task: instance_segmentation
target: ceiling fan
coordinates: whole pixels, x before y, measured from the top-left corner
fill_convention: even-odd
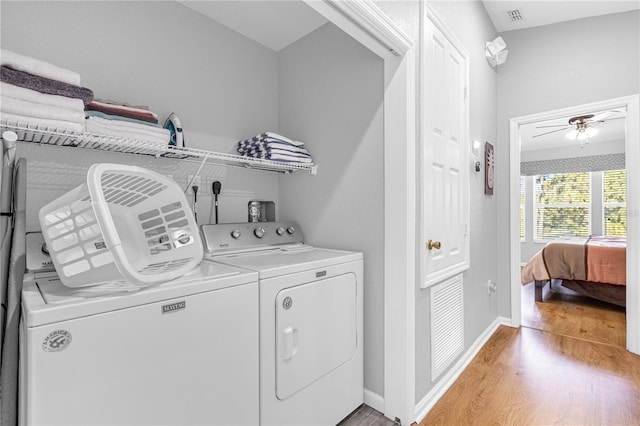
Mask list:
[[[615,110],[610,110],[594,114],[587,114],[569,118],[568,123],[569,124],[537,126],[538,129],[545,128],[551,128],[556,127],[557,129],[535,135],[532,137],[534,138],[571,129],[564,135],[571,140],[577,140],[581,142],[581,147],[588,142],[589,138],[593,137],[599,132],[598,128],[593,126],[598,126],[607,121],[626,118],[624,116],[620,117],[616,117],[608,118],[621,111]]]

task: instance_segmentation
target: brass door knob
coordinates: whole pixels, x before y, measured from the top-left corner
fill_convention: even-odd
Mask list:
[[[427,247],[430,252],[433,248],[437,249],[440,249],[441,247],[441,242],[439,241],[434,241],[430,239],[429,239],[427,243]]]

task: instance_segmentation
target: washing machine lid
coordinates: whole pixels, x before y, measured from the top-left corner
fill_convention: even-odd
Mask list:
[[[25,280],[22,297],[23,312],[28,327],[30,327],[127,308],[144,304],[173,299],[209,291],[214,291],[258,281],[258,274],[253,271],[227,265],[203,261],[201,264],[180,278],[143,289],[128,285],[123,282],[117,282],[88,287],[75,288],[65,287],[55,273],[46,276],[36,275]]]
[[[277,247],[267,250],[220,255],[209,257],[213,261],[248,269],[258,271],[261,279],[270,278],[338,264],[351,262],[364,259],[362,253],[312,247],[304,244],[295,244],[286,246]]]

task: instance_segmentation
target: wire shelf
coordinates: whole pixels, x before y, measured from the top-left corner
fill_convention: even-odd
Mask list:
[[[64,129],[44,127],[24,122],[18,122],[2,120],[0,126],[3,132],[8,130],[17,133],[18,141],[50,145],[73,147],[123,153],[153,156],[157,158],[166,158],[208,162],[246,168],[284,173],[291,173],[297,171],[306,171],[313,175],[317,174],[317,164],[288,163],[209,151],[191,148],[179,148],[138,139],[122,138],[89,133],[80,133]]]

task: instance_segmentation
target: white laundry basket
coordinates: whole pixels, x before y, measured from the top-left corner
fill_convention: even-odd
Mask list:
[[[69,287],[79,287],[124,280],[129,283],[143,286],[170,280],[181,276],[199,264],[203,256],[203,248],[194,215],[182,190],[172,179],[144,168],[115,164],[95,164],[88,170],[86,183],[80,186],[42,208],[38,214],[44,238],[56,270],[63,284]]]

